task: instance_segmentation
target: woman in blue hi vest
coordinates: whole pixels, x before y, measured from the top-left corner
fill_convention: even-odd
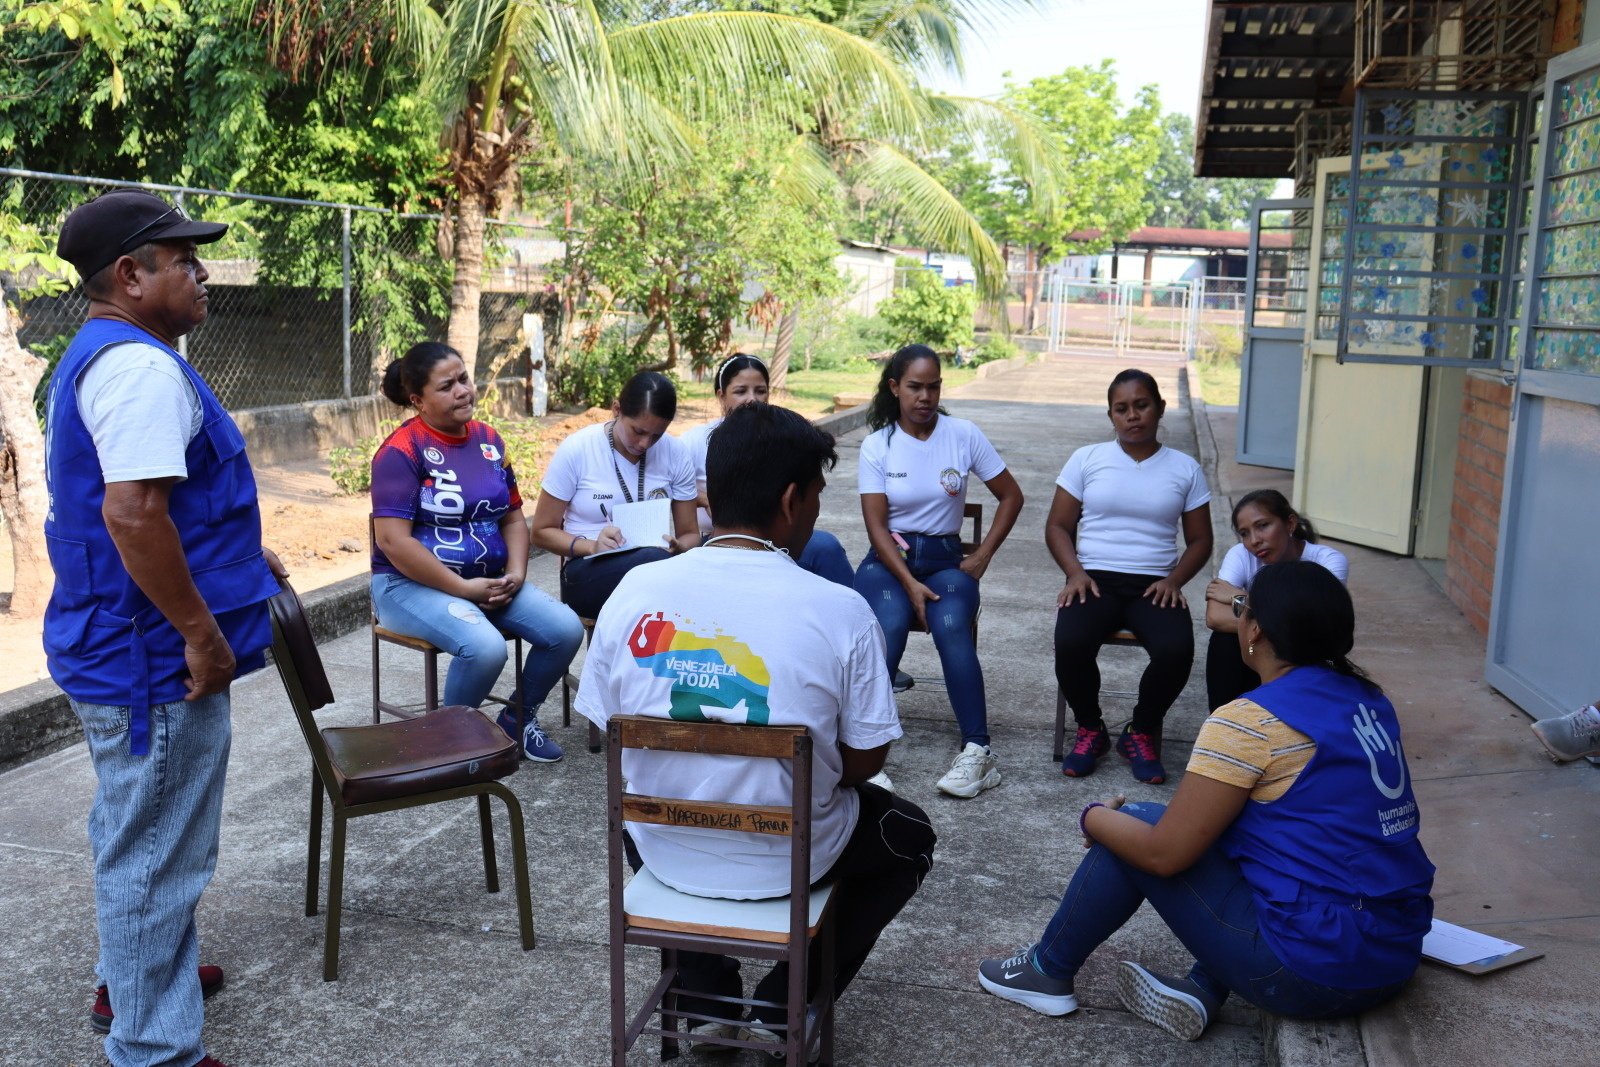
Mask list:
[[[1008,959],[983,960],[978,979],[985,990],[1052,1016],[1075,1011],[1074,977],[1086,958],[1148,901],[1197,959],[1186,977],[1167,977],[1129,961],[1119,965],[1118,994],[1129,1011],[1188,1041],[1199,1037],[1231,990],[1263,1010],[1302,1019],[1356,1014],[1395,996],[1416,969],[1431,920],[1433,867],[1418,840],[1418,815],[1394,709],[1377,684],[1348,660],[1354,625],[1352,602],[1338,578],[1317,563],[1293,560],[1263,567],[1238,605],[1240,653],[1264,684],[1213,713],[1201,728],[1186,774],[1169,806],[1112,801],[1088,805],[1078,820],[1087,851],[1042,939]]]

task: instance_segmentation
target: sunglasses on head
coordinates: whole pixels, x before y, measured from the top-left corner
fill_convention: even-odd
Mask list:
[[[165,212],[137,229],[124,238],[119,247],[119,254],[124,254],[139,245],[136,239],[168,221],[173,215],[184,221],[189,221],[188,217],[179,207],[173,206]]]

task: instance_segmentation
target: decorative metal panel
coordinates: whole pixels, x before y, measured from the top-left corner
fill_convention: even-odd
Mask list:
[[[1338,349],[1339,359],[1445,365],[1497,365],[1505,355],[1513,260],[1511,242],[1525,153],[1526,94],[1376,90],[1357,94],[1352,158],[1360,165],[1352,171],[1339,300]]]

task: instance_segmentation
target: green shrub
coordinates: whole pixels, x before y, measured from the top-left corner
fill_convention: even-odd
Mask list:
[[[1211,325],[1202,328],[1197,349],[1197,355],[1200,362],[1216,364],[1229,363],[1236,363],[1240,360],[1243,350],[1243,334],[1239,328],[1231,325]]]
[[[549,376],[550,399],[552,406],[607,407],[616,399],[625,383],[640,369],[659,361],[659,357],[651,350],[637,356],[621,325],[606,328],[592,343],[574,343],[552,363]]]
[[[543,444],[539,424],[531,419],[507,418],[479,413],[474,417],[498,431],[505,444],[506,460],[516,474],[519,489],[529,507],[539,488]],[[385,420],[379,424],[379,433],[359,439],[354,445],[331,449],[329,455],[329,475],[343,495],[367,494],[371,488],[371,461],[377,449],[400,423],[394,420]],[[493,399],[492,391],[479,400],[484,408]]]
[[[808,321],[803,319],[796,345],[803,367],[816,370],[835,370],[856,369],[871,366],[868,356],[886,347],[884,323],[878,318],[848,313],[835,322],[819,318]]]
[[[1008,338],[997,334],[992,336],[982,344],[966,353],[966,366],[977,366],[994,361],[1008,359],[1021,354],[1023,350]]]
[[[885,324],[888,346],[897,348],[905,344],[920,343],[945,352],[954,352],[958,346],[972,343],[975,332],[976,291],[969,286],[945,287],[939,275],[931,271],[918,271],[908,274],[907,284],[879,305],[878,312]]]

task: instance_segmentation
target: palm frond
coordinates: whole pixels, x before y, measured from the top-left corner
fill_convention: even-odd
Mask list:
[[[1064,159],[1055,134],[1043,120],[1005,103],[981,98],[948,94],[931,94],[928,98],[929,107],[938,120],[935,127],[969,138],[983,153],[1003,161],[1013,174],[1028,183],[1036,203],[1046,212],[1053,212],[1061,188],[1065,186]]]
[[[813,214],[822,215],[837,197],[839,189],[839,179],[826,153],[814,138],[804,135],[795,136],[782,153],[782,161],[778,169],[776,192]]]
[[[822,111],[840,114],[873,112],[882,128],[910,135],[926,120],[926,110],[901,66],[879,47],[838,27],[802,18],[758,12],[713,12],[674,17],[613,30],[608,36],[610,52],[618,71],[663,101],[702,120],[715,122],[747,113],[752,100],[769,110],[790,110],[796,118]]]
[[[966,254],[972,261],[980,291],[989,301],[997,298],[1005,285],[1005,267],[997,247],[978,221],[955,196],[912,159],[897,148],[884,142],[871,142],[860,147],[856,173],[862,181],[898,200],[908,220],[912,222],[927,243],[945,250]]]

